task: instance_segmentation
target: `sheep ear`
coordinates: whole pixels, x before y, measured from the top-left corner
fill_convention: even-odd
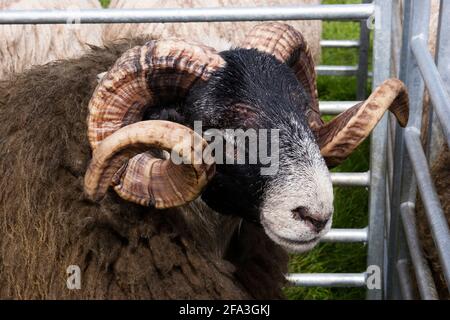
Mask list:
[[[254,48],[260,51],[274,55],[279,60],[285,63],[292,68],[297,78],[301,84],[309,94],[310,98],[310,107],[307,114],[309,124],[312,129],[317,129],[323,125],[320,115],[319,106],[315,67],[314,61],[312,55],[305,39],[301,33],[287,24],[275,22],[269,22],[260,24],[254,27],[246,37],[240,47],[249,49]]]
[[[328,166],[333,167],[338,165],[350,155],[370,133],[377,124],[388,109],[395,115],[399,123],[403,127],[407,125],[409,114],[409,105],[407,89],[403,83],[399,80],[393,79],[389,79],[376,89],[367,100],[352,107],[318,129],[314,130],[323,156]]]

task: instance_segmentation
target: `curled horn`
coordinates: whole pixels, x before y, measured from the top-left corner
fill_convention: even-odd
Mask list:
[[[93,150],[92,159],[85,175],[85,192],[90,199],[97,201],[103,198],[109,186],[112,185],[117,193],[126,200],[143,205],[153,205],[158,208],[166,208],[182,205],[196,198],[214,174],[215,166],[211,160],[201,164],[192,163],[192,158],[206,147],[206,142],[190,129],[179,124],[163,121],[142,121],[146,109],[156,105],[162,105],[182,100],[196,81],[207,81],[213,72],[224,65],[223,59],[211,48],[193,44],[178,40],[155,40],[138,47],[132,48],[122,55],[109,72],[102,78],[93,95],[89,104],[88,129],[88,137]],[[156,148],[175,152],[184,160],[183,164],[175,164],[170,160],[157,159],[148,152],[149,148]],[[186,147],[186,141],[198,140],[200,149],[195,149],[195,143]]]
[[[313,59],[307,44],[301,33],[287,24],[274,22],[260,24],[254,27],[246,37],[240,48],[254,48],[273,55],[279,60],[285,63],[292,68],[297,78],[310,97],[309,107],[306,113],[309,125],[315,135],[323,156],[329,167],[337,166],[348,157],[351,153],[370,133],[388,109],[395,115],[400,125],[404,127],[408,121],[409,111],[407,89],[401,81],[394,79],[389,79],[376,89],[367,100],[354,106],[341,114],[328,123],[324,123],[320,116],[315,67]]]
[[[393,113],[402,127],[407,126],[409,111],[409,105],[407,89],[401,81],[396,79],[388,79],[373,92],[367,100],[352,107],[339,115],[316,131],[316,135],[322,154],[326,161],[328,166],[333,167],[338,165],[348,157],[355,149],[370,133],[381,119],[386,111],[389,110]]]

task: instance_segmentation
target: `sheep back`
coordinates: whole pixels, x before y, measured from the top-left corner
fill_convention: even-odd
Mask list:
[[[33,65],[40,65],[58,59],[62,59],[81,56],[88,47],[88,44],[95,45],[100,45],[102,40],[102,25],[0,25],[0,37],[2,40],[0,44],[0,79],[7,77],[10,73],[19,72]],[[20,0],[0,0],[0,10],[15,10],[68,9],[96,9],[101,7],[97,0],[81,0],[77,1],[67,0],[42,0],[38,1]]]

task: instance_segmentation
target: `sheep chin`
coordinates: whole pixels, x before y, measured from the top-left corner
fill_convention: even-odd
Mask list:
[[[264,228],[265,232],[269,238],[288,252],[291,253],[304,253],[311,250],[319,243],[322,236],[329,232],[332,223],[331,218],[326,227],[320,234],[320,236],[315,237],[310,240],[306,241],[297,241],[285,238],[278,235],[269,227],[262,223]]]
[[[331,228],[333,208],[333,189],[329,172],[321,158],[314,162],[315,157],[310,156],[311,166],[297,163],[289,163],[289,159],[282,160],[280,166],[282,173],[269,181],[264,195],[264,199],[261,210],[261,223],[269,237],[288,251],[295,252],[302,252],[312,249]],[[302,207],[307,213],[299,217],[294,209]]]

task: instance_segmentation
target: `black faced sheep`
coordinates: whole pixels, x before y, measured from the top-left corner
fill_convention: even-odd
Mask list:
[[[288,259],[282,248],[297,252],[312,248],[330,228],[333,196],[327,165],[333,166],[343,161],[368,134],[389,107],[404,126],[407,120],[407,96],[402,82],[389,79],[366,100],[324,125],[319,115],[313,60],[302,35],[286,24],[266,23],[254,28],[238,48],[220,53],[209,47],[179,40],[132,40],[104,48],[96,48],[81,58],[57,62],[32,69],[0,83],[0,146],[1,158],[0,231],[0,296],[19,298],[280,298]],[[209,146],[204,137],[192,130],[195,121],[202,121],[204,130],[213,129],[222,132],[227,129],[272,129],[279,132],[279,139],[269,142],[269,150],[277,153],[275,175],[262,175],[268,164],[259,159],[255,164],[222,164],[218,161],[177,164],[157,150],[174,151],[186,161],[195,157],[196,148],[180,148],[180,137],[198,138],[202,152]],[[78,265],[82,273],[81,290],[69,290],[66,286],[66,269],[71,265]],[[233,143],[232,158],[241,147],[250,156],[250,146]],[[109,70],[97,86],[97,74]]]

